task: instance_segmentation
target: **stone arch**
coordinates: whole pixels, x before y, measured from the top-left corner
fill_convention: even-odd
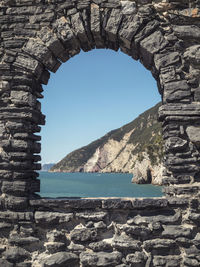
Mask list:
[[[29,133],[23,133],[29,139],[18,140],[19,136],[10,142],[18,144],[16,149],[29,154],[29,164],[25,163],[24,169],[18,175],[21,163],[13,165],[19,165],[16,169],[18,177],[25,177],[28,169],[40,169],[39,165],[35,163],[40,157],[31,154],[37,153],[40,149],[38,143],[39,137],[34,136],[33,131],[38,130],[38,124],[44,124],[44,117],[40,111],[40,104],[36,99],[41,97],[42,88],[41,84],[47,84],[51,72],[56,72],[62,62],[65,62],[82,50],[87,51],[96,48],[107,48],[115,50],[119,49],[133,58],[140,61],[152,74],[157,81],[163,104],[160,110],[160,118],[163,122],[164,136],[166,140],[166,157],[165,162],[166,170],[163,176],[165,185],[194,182],[199,172],[198,162],[194,160],[193,153],[199,153],[192,139],[190,143],[192,125],[187,127],[187,119],[191,124],[191,115],[196,125],[199,107],[194,98],[198,99],[198,92],[194,87],[199,85],[196,77],[198,73],[194,69],[197,64],[199,47],[197,43],[198,27],[193,25],[191,34],[184,32],[191,26],[182,26],[170,20],[170,15],[177,11],[171,3],[149,3],[145,5],[139,2],[131,1],[124,1],[104,2],[92,1],[76,3],[72,1],[71,3],[67,2],[55,7],[55,12],[52,8],[46,13],[47,19],[43,16],[44,4],[39,8],[33,7],[33,15],[28,17],[31,25],[39,26],[23,42],[11,64],[13,70],[22,77],[19,85],[12,81],[4,81],[3,86],[10,89],[10,108],[19,113],[19,118],[36,124]],[[11,15],[16,10],[24,11],[24,7],[9,7],[6,12]],[[193,38],[191,42],[186,43],[187,34]],[[183,152],[187,151],[190,159],[186,160]],[[32,171],[32,177],[37,176]],[[35,179],[30,183],[37,183]],[[3,185],[3,192],[8,192],[4,189]],[[30,172],[27,173],[30,179]]]
[[[199,193],[200,171],[199,163],[200,125],[200,74],[199,67],[200,61],[199,28],[200,6],[199,1],[191,0],[176,1],[148,0],[122,1],[118,0],[38,0],[34,1],[24,0],[2,0],[0,16],[1,30],[0,69],[1,78],[0,83],[0,183],[1,187],[0,208],[0,221],[7,223],[0,226],[9,230],[5,232],[6,251],[2,253],[2,264],[30,259],[30,252],[19,250],[17,256],[12,260],[14,248],[9,249],[9,245],[22,247],[35,242],[44,247],[45,241],[33,230],[34,226],[38,231],[52,228],[55,223],[62,229],[62,225],[74,218],[75,226],[82,220],[85,226],[84,230],[76,229],[70,233],[72,242],[85,242],[89,248],[83,232],[93,240],[97,238],[99,226],[95,226],[95,221],[100,220],[109,223],[113,217],[114,224],[127,222],[129,226],[124,225],[122,233],[128,235],[128,246],[136,239],[140,254],[134,253],[140,259],[140,263],[144,265],[148,258],[149,266],[168,265],[168,259],[171,265],[184,266],[199,265]],[[41,188],[35,171],[40,169],[40,157],[36,154],[40,153],[40,137],[35,134],[45,122],[44,116],[41,112],[38,98],[42,98],[42,84],[47,84],[51,72],[56,72],[60,65],[82,50],[87,51],[96,48],[120,49],[125,53],[142,63],[152,74],[157,81],[163,104],[158,114],[163,126],[163,135],[165,142],[165,152],[163,182],[167,198],[143,200],[139,199],[117,201],[109,200],[50,200],[40,199],[35,193]],[[95,253],[94,247],[91,258],[87,253],[80,257],[82,266],[88,266],[90,260],[106,262],[107,255]],[[112,252],[112,265],[116,266],[122,263],[122,254]],[[122,250],[121,239],[113,241],[112,249]],[[77,267],[79,260],[75,254],[70,259]],[[128,264],[136,264],[130,256],[123,260]],[[94,231],[88,230],[88,220],[93,221]],[[61,255],[67,265],[70,256],[66,253]],[[56,234],[54,230],[49,240],[56,240]],[[121,217],[115,221],[116,208]],[[55,250],[59,248],[53,247],[55,261]],[[113,231],[117,236],[121,230],[117,232]]]

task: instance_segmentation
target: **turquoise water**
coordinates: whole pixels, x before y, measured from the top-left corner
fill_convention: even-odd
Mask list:
[[[45,197],[158,197],[163,196],[162,187],[158,186],[148,185],[139,185],[131,183],[132,175],[130,174],[122,174],[108,173],[104,174],[94,173],[56,173],[40,172],[41,188],[40,196]]]

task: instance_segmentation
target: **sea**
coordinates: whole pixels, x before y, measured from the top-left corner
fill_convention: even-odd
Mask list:
[[[135,184],[131,182],[133,176],[132,174],[116,173],[58,173],[42,172],[41,170],[39,178],[41,182],[41,189],[40,193],[39,193],[41,197],[60,198],[65,197],[159,197],[163,196],[162,187],[148,184],[149,185],[141,185]]]

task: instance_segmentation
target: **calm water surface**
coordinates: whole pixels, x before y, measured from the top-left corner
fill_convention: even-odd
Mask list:
[[[146,185],[139,185],[131,183],[132,175],[130,174],[119,174],[111,173],[107,174],[91,173],[56,173],[40,172],[41,188],[40,196],[45,197],[158,197],[163,196],[162,187],[158,186]]]

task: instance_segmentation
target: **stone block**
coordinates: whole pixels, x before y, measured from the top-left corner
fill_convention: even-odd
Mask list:
[[[141,267],[145,266],[145,264],[147,260],[148,257],[147,256],[144,252],[134,252],[136,253],[127,255],[126,260],[127,263],[130,264],[131,264],[131,266],[137,267]]]
[[[2,192],[5,193],[9,193],[7,194],[12,193],[17,194],[26,193],[24,192],[28,191],[28,184],[30,184],[24,181],[17,181],[13,182],[3,181],[2,186]]]
[[[0,259],[0,266],[3,267],[14,267],[14,264],[9,262],[8,261],[4,259]]]
[[[191,238],[192,236],[192,234],[193,228],[189,227],[187,227],[176,225],[171,225],[165,226],[165,225],[163,226],[164,230],[162,233],[162,237],[168,238],[172,238],[174,239],[180,237],[186,237]]]
[[[59,242],[46,242],[44,245],[50,254],[55,254],[53,253],[64,251],[66,250],[66,246],[65,243]]]
[[[132,206],[132,204],[130,200],[116,199],[106,199],[102,201],[102,208],[107,209],[130,209]]]
[[[53,29],[54,28],[59,39],[64,43],[65,49],[72,50],[73,47],[73,50],[79,50],[80,46],[80,45],[77,38],[76,37],[69,24],[69,21],[64,17],[60,17],[62,18],[57,19],[53,25]]]
[[[118,34],[120,42],[122,42],[125,47],[129,49],[131,49],[133,39],[136,34],[140,28],[142,24],[143,21],[141,17],[137,15],[133,16],[127,16],[123,17],[122,24],[121,22],[120,28]]]
[[[113,250],[113,248],[110,243],[108,243],[104,241],[100,241],[98,242],[94,242],[89,244],[89,248],[93,250],[95,252],[112,252]]]
[[[161,53],[155,54],[154,59],[155,65],[158,71],[159,69],[160,71],[160,68],[168,67],[168,66],[176,64],[180,61],[180,56],[178,52],[173,52],[164,54]]]
[[[83,252],[80,256],[80,261],[83,267],[89,266],[108,267],[114,267],[118,264],[121,263],[122,255],[121,253],[117,252],[108,253],[104,252],[93,253]]]
[[[118,9],[112,9],[111,13],[108,20],[105,28],[105,32],[107,33],[108,40],[112,42],[116,42],[117,40],[117,33],[122,19],[122,15],[120,10]]]
[[[73,29],[81,45],[81,47],[85,52],[91,50],[91,46],[88,39],[87,35],[86,30],[84,27],[84,25],[79,12],[71,16],[71,21]]]
[[[102,39],[101,32],[101,15],[99,6],[95,4],[91,4],[91,9],[90,24],[90,28],[95,42],[96,48],[103,48],[105,47],[103,37]]]
[[[30,254],[24,249],[19,247],[10,247],[4,252],[3,253],[3,257],[7,260],[12,263],[23,262],[25,260],[30,258]]]
[[[59,223],[66,223],[72,220],[73,216],[73,214],[71,213],[67,213],[51,212],[47,212],[37,211],[35,214],[35,220],[37,224],[50,224],[57,225]]]
[[[189,126],[186,128],[186,132],[190,140],[190,141],[199,146],[200,144],[200,125],[199,127],[197,126]]]
[[[34,58],[35,57],[51,71],[54,72],[56,72],[58,68],[59,68],[61,64],[54,56],[48,48],[38,39],[29,39],[29,40],[24,48],[24,51]],[[62,52],[64,49],[63,47],[63,49]]]
[[[88,242],[96,241],[97,239],[97,230],[93,228],[91,229],[83,228],[77,229],[79,228],[75,229],[70,233],[71,240],[74,242],[80,243],[81,242],[85,242],[90,241]]]
[[[190,38],[196,38],[198,39],[200,35],[200,28],[196,25],[173,25],[173,29],[174,33],[177,37],[185,39]]]
[[[185,140],[179,137],[171,137],[167,139],[165,143],[165,147],[166,151],[170,151],[172,152],[176,151],[177,152],[185,150],[185,147],[186,149],[188,143],[187,140]]]
[[[155,208],[153,209],[167,207],[168,205],[168,200],[164,198],[153,198],[149,199],[147,198],[141,199],[137,198],[139,199],[135,199],[132,201],[133,209],[150,209]]]
[[[181,81],[172,82],[166,83],[164,85],[164,90],[163,101],[166,102],[176,102],[183,99],[187,97],[191,97],[192,95],[191,90],[189,86],[185,80],[183,80]]]
[[[137,11],[136,3],[135,2],[127,1],[122,1],[121,4],[121,13],[124,15],[134,15]]]
[[[81,219],[83,219],[87,221],[100,221],[105,220],[108,215],[108,213],[106,212],[102,212],[87,211],[79,213],[77,211],[75,214],[76,218]]]
[[[72,253],[66,252],[58,252],[56,253],[51,255],[44,260],[43,261],[43,266],[46,267],[51,267],[68,266],[79,267],[79,259],[77,255]]]
[[[41,75],[43,71],[43,67],[42,67],[41,63],[40,63],[36,60],[30,57],[26,57],[22,55],[21,55],[17,57],[16,60],[13,65],[18,68],[20,69],[20,68],[32,73],[36,78],[40,78]]]
[[[154,54],[166,47],[168,43],[161,32],[157,30],[158,31],[156,31],[141,41],[140,44],[141,58],[142,62],[147,69],[149,69],[152,63],[153,58]]]
[[[20,91],[11,91],[10,97],[13,104],[25,106],[29,105],[27,106],[34,107],[36,104],[36,97],[32,94],[28,92]]]
[[[162,266],[171,267],[179,267],[181,263],[181,257],[179,256],[170,255],[168,256],[154,256],[153,259],[153,266],[158,267]]]
[[[115,249],[123,252],[123,251],[127,252],[128,250],[129,252],[140,251],[141,249],[141,245],[142,245],[141,241],[135,240],[129,236],[125,234],[121,233],[123,234],[119,236],[115,236],[112,241],[112,247],[115,248]]]

